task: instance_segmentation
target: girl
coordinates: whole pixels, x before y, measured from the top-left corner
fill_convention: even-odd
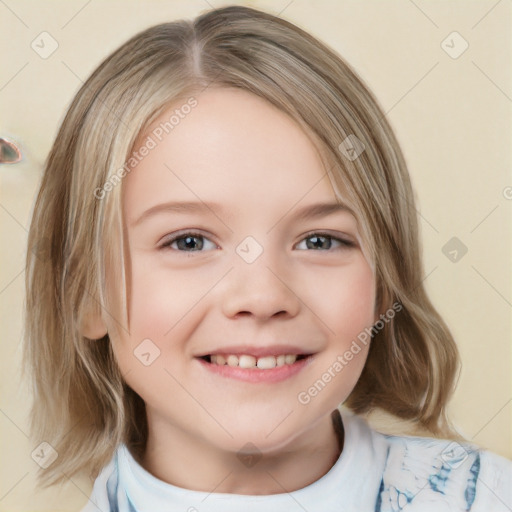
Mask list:
[[[34,375],[33,435],[44,444],[41,483],[51,485],[86,470],[95,480],[93,492],[83,511],[282,511],[511,510],[512,496],[506,485],[512,475],[511,462],[464,442],[453,432],[445,413],[457,370],[457,352],[451,334],[425,294],[412,189],[404,160],[392,131],[372,94],[346,63],[319,41],[286,21],[249,8],[229,7],[211,11],[193,20],[161,24],[135,36],[104,61],[81,88],[68,111],[48,159],[31,226],[27,266],[27,330],[26,359]],[[377,408],[398,417],[429,437],[385,435],[372,430],[360,416]]]

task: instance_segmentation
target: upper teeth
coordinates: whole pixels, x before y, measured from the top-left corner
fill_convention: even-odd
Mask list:
[[[297,355],[293,354],[287,355],[269,356],[265,356],[257,358],[251,355],[219,355],[211,355],[211,363],[219,365],[228,365],[234,367],[248,368],[269,369],[288,364],[293,364],[297,359]]]

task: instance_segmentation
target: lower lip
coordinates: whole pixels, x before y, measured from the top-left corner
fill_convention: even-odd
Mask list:
[[[313,356],[311,355],[292,364],[288,364],[270,369],[263,370],[261,369],[248,369],[237,367],[233,367],[226,365],[219,365],[210,363],[202,359],[197,358],[200,364],[209,371],[221,376],[247,382],[257,383],[258,382],[273,383],[283,381],[295,375],[312,362]]]

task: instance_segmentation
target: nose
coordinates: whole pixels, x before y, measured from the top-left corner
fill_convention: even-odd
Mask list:
[[[290,271],[282,272],[275,264],[271,266],[265,258],[261,257],[256,261],[250,264],[243,261],[236,262],[235,267],[228,275],[224,284],[221,301],[224,314],[230,318],[246,316],[255,318],[259,320],[267,320],[273,317],[292,318],[298,314],[302,303],[291,284]]]

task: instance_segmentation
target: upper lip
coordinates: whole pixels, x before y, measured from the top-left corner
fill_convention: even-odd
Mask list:
[[[203,357],[214,354],[229,355],[251,355],[255,357],[286,355],[310,355],[315,352],[310,350],[305,350],[297,346],[287,345],[256,346],[244,345],[236,345],[238,346],[223,347],[210,350],[197,355],[194,357]]]

